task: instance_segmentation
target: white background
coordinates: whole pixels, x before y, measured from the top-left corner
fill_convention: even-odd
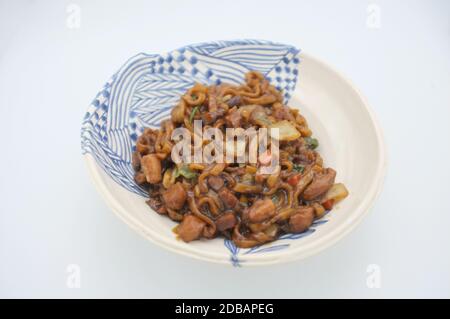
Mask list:
[[[373,1],[381,10],[380,29],[367,26],[369,1],[121,1],[0,1],[0,168],[0,297],[232,297],[236,298],[371,297],[450,297],[450,124],[450,1]],[[107,208],[90,181],[80,151],[80,124],[87,106],[106,80],[131,56],[139,52],[162,52],[193,42],[237,38],[261,38],[294,45],[334,66],[355,83],[367,97],[383,127],[389,151],[389,165],[384,190],[372,211],[356,230],[336,245],[321,254],[299,262],[262,268],[234,268],[200,262],[175,255],[151,244],[127,227]],[[66,286],[68,264],[79,264],[81,271],[81,289],[71,289]],[[381,268],[381,288],[369,289],[366,284],[367,268],[372,263]],[[81,10],[80,29],[67,28],[67,5],[76,3]]]

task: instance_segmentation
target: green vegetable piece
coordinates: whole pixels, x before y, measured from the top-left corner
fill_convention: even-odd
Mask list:
[[[199,109],[198,105],[197,107],[196,105],[191,112],[189,119],[189,122],[192,122],[195,115]]]
[[[316,149],[319,145],[319,143],[317,139],[316,138],[306,137],[304,139],[308,147],[308,148],[312,149]]]
[[[197,174],[191,170],[189,168],[187,165],[184,165],[179,168],[176,168],[174,173],[175,177],[176,178],[180,176],[182,176],[188,179],[196,178],[197,176]]]
[[[297,172],[302,173],[304,171],[305,167],[302,165],[298,164],[294,164],[293,166],[293,170]]]

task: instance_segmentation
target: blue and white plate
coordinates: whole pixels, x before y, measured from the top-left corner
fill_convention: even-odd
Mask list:
[[[127,224],[153,242],[177,253],[204,260],[238,266],[270,264],[307,257],[331,245],[356,225],[380,191],[386,165],[384,145],[380,130],[366,102],[352,85],[329,67],[289,45],[257,40],[238,40],[213,42],[191,45],[163,54],[139,54],[131,58],[113,75],[96,96],[89,107],[82,123],[81,140],[82,150],[92,177],[99,191],[116,214]],[[134,182],[131,156],[135,142],[145,127],[158,127],[160,122],[170,116],[170,111],[182,94],[196,82],[211,84],[227,83],[238,84],[243,82],[245,72],[256,70],[264,74],[274,86],[283,91],[285,103],[293,107],[300,107],[315,135],[321,142],[320,151],[328,165],[337,169],[339,181],[344,182],[351,192],[350,196],[305,233],[286,235],[276,242],[251,249],[238,249],[232,242],[219,238],[211,241],[203,240],[187,244],[175,238],[172,229],[176,224],[167,218],[151,211],[145,202],[146,193]]]

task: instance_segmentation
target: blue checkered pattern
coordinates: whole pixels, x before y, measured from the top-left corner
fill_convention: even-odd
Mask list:
[[[83,153],[92,155],[100,167],[115,181],[130,191],[146,197],[145,193],[134,181],[131,157],[135,141],[145,127],[158,127],[161,120],[169,117],[171,108],[175,106],[180,96],[196,82],[207,84],[218,84],[223,82],[238,84],[243,82],[245,73],[252,70],[261,71],[275,87],[283,91],[284,101],[288,101],[295,87],[298,76],[299,50],[291,46],[259,40],[238,40],[213,42],[191,45],[163,54],[139,54],[129,59],[105,85],[95,98],[89,107],[82,124],[81,139]]]

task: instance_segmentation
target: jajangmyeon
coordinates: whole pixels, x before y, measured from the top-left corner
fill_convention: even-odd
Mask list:
[[[238,247],[247,248],[273,241],[283,234],[305,232],[315,220],[321,218],[338,201],[349,195],[343,183],[335,183],[336,171],[323,166],[322,158],[316,150],[318,142],[313,136],[305,119],[298,111],[283,104],[282,95],[259,72],[248,72],[246,76],[246,83],[238,86],[226,84],[207,86],[197,83],[183,95],[171,112],[171,118],[162,122],[160,129],[146,128],[137,141],[132,163],[135,170],[135,181],[149,192],[148,205],[159,214],[164,215],[179,223],[175,231],[183,241],[188,242],[203,238],[209,239],[221,236],[231,239]],[[260,169],[272,160],[270,150],[260,154],[256,163],[175,163],[170,156],[175,143],[171,138],[174,129],[182,127],[192,132],[194,120],[202,120],[203,130],[211,127],[220,129],[225,137],[225,128],[279,128],[279,167],[271,174],[262,174]]]

